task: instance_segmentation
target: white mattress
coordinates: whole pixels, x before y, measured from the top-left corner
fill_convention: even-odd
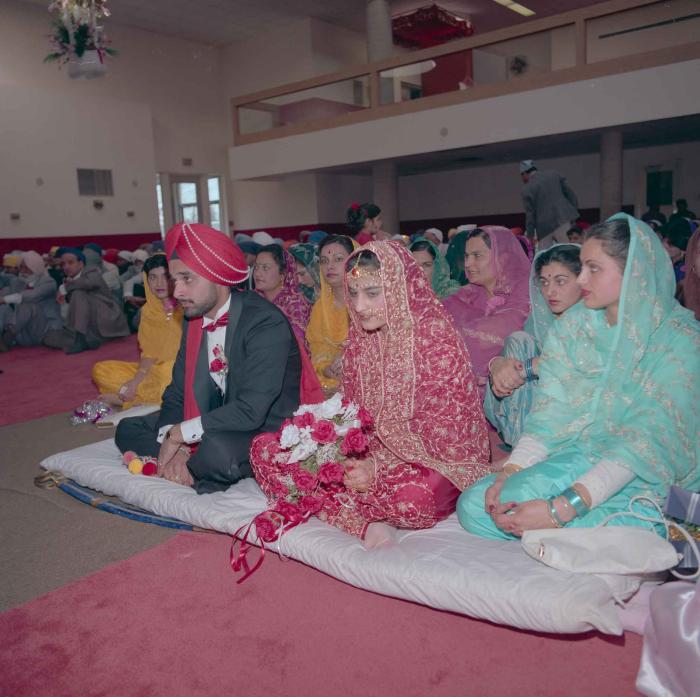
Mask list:
[[[360,588],[497,623],[530,630],[560,633],[577,633],[595,629],[607,634],[622,634],[622,629],[615,607],[615,600],[626,599],[637,590],[641,579],[627,576],[600,576],[557,571],[527,556],[518,542],[488,540],[465,533],[454,515],[430,530],[400,532],[394,547],[367,551],[359,540],[315,519],[286,533],[282,541],[282,553]],[[40,464],[44,469],[60,472],[80,484],[161,515],[173,517],[202,528],[232,534],[266,508],[266,500],[254,480],[244,480],[227,491],[199,496],[193,490],[161,479],[131,475],[124,466],[113,439],[50,456]],[[279,552],[278,542],[270,547]],[[253,575],[246,583],[256,583]],[[265,573],[265,565],[256,573]]]

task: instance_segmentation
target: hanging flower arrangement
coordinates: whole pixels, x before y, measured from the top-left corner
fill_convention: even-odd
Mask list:
[[[109,41],[99,21],[110,14],[106,0],[56,0],[49,5],[48,11],[57,14],[54,24],[54,31],[50,37],[51,51],[45,58],[44,62],[72,63],[95,59],[102,65],[106,55],[116,55],[116,51],[109,46]]]

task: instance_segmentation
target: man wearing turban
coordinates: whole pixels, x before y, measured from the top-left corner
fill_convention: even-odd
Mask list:
[[[56,301],[57,284],[49,275],[42,258],[35,250],[22,253],[19,271],[19,276],[25,285],[21,290],[0,297],[0,327],[2,331],[0,342],[0,350],[8,350],[16,344],[23,346],[40,345],[49,330],[60,330],[62,326],[59,306]]]
[[[257,433],[277,430],[299,405],[303,357],[287,320],[280,310],[255,292],[240,289],[248,279],[249,271],[243,252],[228,237],[205,225],[181,223],[170,229],[166,238],[166,251],[171,276],[175,285],[174,296],[182,306],[187,320],[171,383],[164,393],[160,414],[123,419],[118,426],[115,439],[119,449],[159,458],[159,475],[169,480],[194,487],[199,494],[223,490],[252,473],[249,461],[250,442]]]

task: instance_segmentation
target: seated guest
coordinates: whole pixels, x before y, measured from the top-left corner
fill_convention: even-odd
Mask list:
[[[409,250],[419,266],[426,276],[438,298],[442,299],[454,293],[460,289],[459,283],[451,279],[448,264],[438,247],[433,241],[423,237],[418,237],[410,246]]]
[[[445,255],[447,261],[450,268],[450,277],[462,286],[467,285],[469,282],[466,276],[464,267],[465,251],[466,242],[469,231],[475,229],[476,225],[457,227],[455,233],[450,239]],[[470,230],[461,229],[469,226]]]
[[[530,293],[531,311],[523,331],[514,332],[506,340],[500,356],[492,359],[489,364],[489,382],[484,403],[485,415],[507,444],[512,445],[518,441],[524,421],[531,407],[538,378],[538,365],[544,339],[554,321],[581,299],[581,289],[576,280],[581,270],[580,246],[559,243],[536,255],[530,279]]]
[[[674,272],[677,284],[683,280],[685,273],[685,254],[692,231],[690,222],[684,218],[672,217],[668,224],[661,229],[663,244],[673,264]]]
[[[311,311],[311,305],[299,288],[294,257],[278,244],[273,243],[262,247],[257,255],[253,273],[256,292],[280,308],[289,321],[295,333],[303,344],[305,340],[305,335]]]
[[[116,266],[109,262],[105,262],[97,249],[101,249],[98,245],[91,243],[84,245],[83,254],[85,261],[85,266],[87,269],[96,268],[100,273],[107,286],[117,300],[122,301],[123,296],[121,282],[119,278],[119,272]]]
[[[306,242],[318,246],[324,238],[328,236],[327,232],[320,230],[315,230],[310,233]]]
[[[316,301],[320,292],[320,273],[318,252],[316,244],[308,243],[295,243],[288,249],[295,261],[298,285],[300,289],[308,301],[312,304]]]
[[[686,254],[686,269],[685,276],[681,284],[681,303],[695,314],[696,319],[700,320],[700,228],[695,230],[689,241]]]
[[[367,241],[372,240],[389,240],[390,234],[383,230],[382,226],[381,209],[373,203],[362,203],[364,204],[353,203],[347,211],[346,216],[347,226],[352,237],[356,239],[359,244],[363,244]]]
[[[89,349],[96,349],[106,340],[129,335],[129,329],[123,312],[120,305],[108,288],[97,265],[88,268],[85,263],[85,257],[79,249],[64,247],[59,250],[63,272],[66,278],[58,293],[58,302],[68,302],[69,309],[66,321],[66,330],[59,339],[44,342],[55,348],[64,348],[67,354],[74,354]]]
[[[230,288],[246,280],[249,271],[242,252],[228,237],[202,224],[177,224],[166,236],[166,251],[170,273],[175,285],[174,296],[180,303],[188,320],[173,370],[172,382],[164,392],[161,413],[124,419],[118,424],[115,440],[122,453],[131,449],[139,454],[158,457],[160,474],[166,479],[196,488],[199,494],[226,489],[240,479],[251,475],[249,456],[250,441],[255,434],[278,429],[284,419],[290,417],[300,402],[301,362],[299,348],[287,319],[281,311],[258,294],[247,290],[232,293]]]
[[[449,318],[411,254],[397,243],[371,243],[354,253],[346,263],[346,291],[352,319],[344,359],[342,390],[344,398],[366,409],[375,421],[375,429],[365,459],[345,460],[345,489],[326,501],[318,517],[364,540],[368,548],[391,542],[396,529],[427,529],[452,513],[459,492],[489,471],[489,442],[468,355]],[[255,440],[250,456],[257,479],[270,499],[275,500],[274,480],[279,467],[269,455],[268,447],[277,447],[274,435]]]
[[[172,371],[181,340],[183,315],[182,309],[173,298],[167,260],[164,254],[160,253],[148,259],[144,265],[146,304],[142,307],[138,333],[138,339],[141,356],[139,363],[112,360],[100,361],[93,366],[92,377],[100,393],[100,399],[112,405],[126,408],[143,403],[160,404],[163,392],[172,380]]]
[[[0,295],[0,331],[2,335],[0,342],[0,350],[8,350],[16,344],[22,346],[33,346],[41,344],[47,332],[51,330],[60,330],[62,326],[60,311],[56,298],[57,285],[49,275],[42,257],[33,250],[22,254],[19,277],[24,283],[23,289],[14,293]]]
[[[676,199],[676,210],[672,214],[669,220],[669,222],[679,218],[689,220],[694,220],[697,218],[696,214],[692,211],[688,209],[688,205],[687,200],[683,198]]]
[[[500,354],[507,336],[516,331],[522,329],[529,312],[528,280],[530,269],[530,262],[515,236],[506,228],[491,226],[473,229],[467,233],[464,264],[469,284],[458,292],[445,299],[444,304],[467,348],[482,396],[484,396],[488,377],[488,364],[491,359]]]
[[[547,333],[539,366],[540,382],[521,437],[500,474],[487,477],[465,492],[457,505],[461,525],[474,534],[496,538],[518,537],[527,530],[560,527],[591,527],[601,523],[612,514],[626,511],[633,496],[644,495],[663,502],[672,484],[694,491],[700,489],[699,445],[700,419],[696,401],[700,390],[700,324],[674,298],[675,284],[672,267],[655,234],[643,223],[622,213],[586,230],[581,254],[582,270],[578,280],[584,300],[570,309]],[[611,524],[636,525],[645,524],[630,515],[613,519]]]
[[[3,262],[2,271],[0,274],[0,294],[16,293],[22,290],[25,284],[19,276],[19,273],[22,260],[22,252],[13,252],[15,253],[3,255]]]
[[[427,228],[423,233],[418,236],[429,240],[433,242],[441,253],[444,254],[447,249],[447,245],[443,241],[443,235],[441,230],[437,228]]]
[[[319,247],[320,267],[320,295],[313,307],[306,335],[312,363],[324,392],[329,396],[337,390],[342,370],[342,357],[348,330],[348,317],[345,299],[344,274],[344,265],[347,258],[354,250],[355,245],[352,239],[344,235],[333,235],[323,239]]]
[[[566,234],[568,239],[569,243],[574,244],[580,245],[583,240],[583,229],[577,224],[573,224],[568,230]]]

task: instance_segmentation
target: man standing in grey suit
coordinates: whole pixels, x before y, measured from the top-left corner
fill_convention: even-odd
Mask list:
[[[520,176],[525,185],[522,191],[523,202],[526,214],[526,235],[537,242],[538,249],[546,249],[556,242],[567,242],[566,232],[579,215],[577,208],[578,204],[576,195],[566,182],[565,178],[553,170],[538,170],[533,159],[520,162]]]

